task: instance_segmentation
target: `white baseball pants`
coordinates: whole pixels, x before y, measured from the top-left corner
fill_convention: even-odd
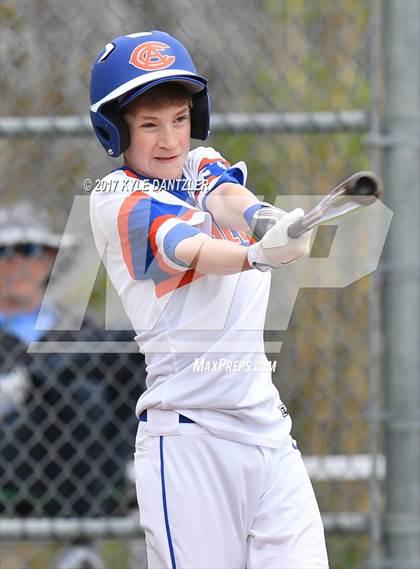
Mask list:
[[[249,445],[216,437],[195,423],[179,423],[179,415],[173,411],[149,409],[147,422],[140,422],[136,439],[135,464],[137,497],[140,511],[140,522],[145,532],[149,569],[328,569],[328,563],[322,522],[313,489],[300,454],[290,436],[279,449]]]

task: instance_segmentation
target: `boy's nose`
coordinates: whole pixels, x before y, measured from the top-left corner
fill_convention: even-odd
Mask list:
[[[162,148],[169,149],[173,149],[176,145],[176,137],[175,133],[172,128],[173,127],[168,127],[161,130],[159,140],[159,146]]]

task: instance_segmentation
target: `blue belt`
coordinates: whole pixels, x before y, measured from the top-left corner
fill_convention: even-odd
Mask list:
[[[187,417],[180,414],[179,415],[179,423],[195,423],[195,422]],[[147,422],[147,410],[144,410],[141,414],[139,420],[142,421]]]

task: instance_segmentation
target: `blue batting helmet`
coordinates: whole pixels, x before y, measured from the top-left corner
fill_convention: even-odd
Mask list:
[[[191,137],[205,140],[209,133],[209,101],[206,79],[198,75],[192,60],[186,48],[176,39],[163,31],[149,31],[121,36],[108,43],[98,54],[92,68],[90,94],[91,101],[90,114],[96,136],[109,155],[116,157],[126,150],[129,144],[129,131],[127,123],[123,118],[121,110],[133,100],[152,87],[165,82],[175,82],[184,85],[191,94],[193,103],[191,111]]]

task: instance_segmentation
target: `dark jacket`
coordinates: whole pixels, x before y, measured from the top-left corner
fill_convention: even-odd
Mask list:
[[[134,413],[136,400],[145,388],[145,369],[144,356],[137,351],[132,353],[45,353],[27,354],[26,345],[13,335],[0,330],[0,349],[1,381],[9,381],[9,391],[13,396],[2,407],[0,454],[0,511],[7,515],[76,516],[97,516],[111,513],[120,514],[126,510],[126,464],[132,460],[137,420]],[[99,332],[90,321],[86,321],[81,331],[48,332],[39,341],[80,342],[134,342],[132,332]]]

